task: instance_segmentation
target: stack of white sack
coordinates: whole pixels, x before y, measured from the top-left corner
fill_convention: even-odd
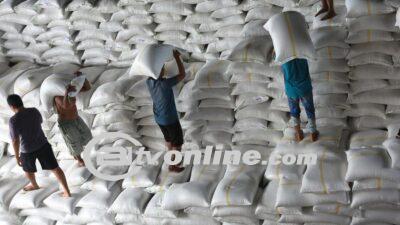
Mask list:
[[[64,13],[64,9],[66,2],[64,1],[56,2],[58,1],[26,1],[26,3],[33,2],[24,8],[29,9],[36,10],[37,14],[32,19],[33,23],[32,26],[27,26],[23,31],[23,33],[34,35],[36,44],[30,46],[32,52],[37,52],[41,58],[36,60],[37,63],[50,65],[57,63],[71,63],[80,64],[80,61],[74,49],[74,44],[71,37],[72,34],[70,29],[70,25]]]
[[[110,225],[115,224],[115,214],[107,212],[110,208],[110,207],[121,191],[121,183],[112,183],[114,184],[104,186],[102,185],[94,185],[89,189],[93,189],[79,199],[76,204],[76,208],[73,214],[67,214],[61,221],[65,224],[86,224],[95,223],[99,224]]]
[[[10,117],[14,114],[8,105],[7,100],[7,96],[14,93],[14,84],[18,77],[30,70],[31,70],[37,67],[29,62],[22,62],[24,63],[19,63],[9,69],[0,76],[0,111],[1,109],[0,116],[0,141],[8,143],[12,143],[9,137],[9,131],[8,133],[9,127],[8,122]]]
[[[240,4],[240,8],[246,13],[245,22],[242,30],[232,31],[235,32],[241,32],[239,37],[246,38],[246,37],[265,36],[269,33],[262,27],[272,16],[281,12],[283,8],[282,7],[271,4],[266,1],[259,1],[247,0],[249,1],[244,1]]]
[[[25,218],[26,221],[22,224],[39,224],[43,223],[47,224],[51,224],[63,219],[66,213],[55,209],[51,209],[44,204],[43,203],[44,199],[51,195],[59,190],[58,184],[55,180],[55,178],[43,177],[38,177],[37,180],[40,189],[27,192],[21,189],[12,199],[10,205],[10,211],[18,212],[17,213],[20,218]],[[57,194],[61,195],[62,191]]]
[[[131,65],[137,53],[137,48],[141,48],[141,45],[158,43],[153,37],[154,35],[154,30],[153,19],[149,12],[150,4],[144,1],[118,1],[117,5],[119,10],[112,14],[109,21],[100,24],[101,28],[111,27],[109,28],[116,32],[115,40],[111,42],[110,41],[106,42],[106,46],[109,46],[116,51],[122,52],[118,57],[117,61],[113,62],[109,65],[119,67]]]
[[[173,201],[175,201],[176,195],[170,196],[166,199],[166,194],[172,185],[178,185],[185,184],[189,179],[191,171],[191,166],[185,166],[185,170],[179,173],[174,173],[169,171],[169,165],[165,161],[162,165],[161,170],[156,179],[153,185],[146,188],[145,190],[150,193],[154,193],[154,195],[151,199],[147,205],[145,210],[143,214],[143,220],[145,224],[156,224],[165,223],[164,221],[173,220],[167,223],[173,223],[174,219],[178,219],[183,211],[178,207],[173,207],[169,208],[164,206],[164,202],[167,201],[166,203],[170,205],[177,203]],[[179,193],[180,196],[184,193]]]
[[[260,36],[247,39],[241,42],[232,50],[227,59],[232,61],[227,70],[232,85],[231,96],[235,100],[232,104],[235,110],[235,122],[231,132],[234,133],[232,141],[235,145],[250,145],[275,146],[282,137],[282,131],[286,125],[287,117],[285,112],[270,109],[272,99],[280,95],[275,89],[269,88],[273,78],[277,76],[277,71],[268,66],[273,48],[271,40],[269,36]]]
[[[150,151],[151,156],[155,157],[157,153],[159,157],[154,160],[157,160],[151,163],[148,158],[137,159],[142,161],[139,164],[133,163],[128,170],[129,176],[123,180],[122,185],[123,190],[108,210],[109,213],[115,214],[115,222],[127,224],[131,223],[136,224],[142,224],[144,211],[152,195],[144,190],[146,188],[154,185],[159,174],[163,161],[163,152],[155,151]]]
[[[346,57],[349,51],[349,46],[345,41],[347,35],[347,31],[344,23],[346,11],[344,6],[340,7],[336,7],[337,15],[332,23],[322,23],[320,17],[315,17],[313,25],[313,29],[309,31],[319,59],[315,61],[309,61],[309,71],[311,76],[313,89],[313,94],[315,109],[317,128],[326,127],[334,127],[347,128],[347,116],[345,110],[349,108],[346,102],[349,91],[350,93],[348,74],[350,70],[347,64]],[[302,121],[307,121],[307,116],[305,110],[302,110]]]
[[[158,1],[150,0],[149,9],[148,11],[153,14],[149,16],[152,20],[154,28],[154,36],[150,40],[152,39],[156,42],[161,42],[172,45],[184,49],[189,52],[198,54],[203,53],[203,46],[197,45],[193,43],[186,43],[187,37],[191,35],[197,36],[198,32],[198,26],[194,24],[184,21],[184,19],[187,15],[189,17],[194,14],[194,5],[183,2],[178,0]]]
[[[198,72],[206,63],[200,62],[192,62],[187,64],[186,69],[186,76],[182,84],[179,84],[178,90],[180,90],[177,98],[176,99],[176,103],[177,111],[183,116],[180,120],[181,125],[184,132],[184,142],[183,149],[191,149],[196,148],[201,146],[202,136],[200,135],[205,121],[195,121],[185,120],[184,114],[196,110],[199,105],[199,100],[198,98],[202,93],[193,91],[195,83],[194,79]]]
[[[118,11],[115,1],[99,1],[97,6],[92,5],[89,1],[74,0],[69,3],[65,10],[71,12],[68,20],[71,25],[71,29],[77,31],[77,35],[75,36],[74,41],[77,45],[76,47],[78,51],[82,51],[80,58],[85,66],[106,65],[112,60],[117,60],[117,55],[112,51],[106,48],[106,42],[113,42],[115,38],[115,33],[109,31],[109,29],[101,29],[99,24],[108,22],[111,13],[104,13],[102,12]]]
[[[345,209],[349,208],[349,193],[350,189],[345,180],[346,165],[343,161],[344,156],[335,145],[341,139],[341,135],[334,140],[311,144],[306,139],[301,143],[295,143],[283,141],[278,145],[272,154],[264,177],[271,180],[261,199],[256,208],[256,214],[259,219],[265,219],[265,224],[276,223],[274,222],[297,224],[317,223],[350,224],[351,214],[345,214],[349,210],[335,211],[338,207]],[[326,139],[335,139],[335,136],[330,137],[324,133],[321,138],[326,137]],[[288,163],[288,157],[290,154],[295,161]]]
[[[243,38],[241,34],[245,23],[245,15],[239,0],[220,0],[212,1],[208,0],[206,1],[197,1],[194,10],[193,14],[187,16],[185,22],[191,29],[195,29],[196,32],[190,32],[186,42],[193,52],[192,57],[199,60],[214,59],[220,57],[221,53],[234,47]]]
[[[348,164],[348,170],[346,176],[347,182],[353,182],[352,193],[352,200],[351,207],[354,209],[362,209],[362,215],[353,216],[352,224],[378,223],[391,224],[399,224],[398,212],[400,199],[399,200],[398,189],[400,180],[399,169],[394,163],[397,163],[396,154],[392,148],[397,144],[396,152],[398,152],[398,142],[391,133],[389,139],[383,144],[387,149],[383,148],[382,144],[388,136],[387,131],[377,130],[372,130],[354,133],[350,141],[350,150],[346,152]]]
[[[245,224],[258,224],[261,222],[255,216],[255,206],[257,201],[260,197],[262,192],[259,186],[262,176],[265,171],[265,166],[257,165],[252,166],[240,164],[238,165],[228,165],[225,173],[215,190],[211,203],[211,215],[217,220],[224,223]]]
[[[399,76],[398,68],[394,67],[398,65],[398,51],[400,46],[397,39],[399,28],[395,26],[395,9],[384,2],[380,0],[369,3],[362,1],[346,1],[347,15],[349,22],[348,28],[349,32],[347,43],[351,44],[351,48],[347,57],[349,66],[351,66],[350,76],[351,82],[351,91],[348,98],[348,102],[356,107],[360,108],[360,115],[354,115],[351,124],[355,130],[384,129],[389,124],[399,119],[398,114],[396,117],[396,111],[399,107],[398,99],[400,95],[398,82]],[[393,113],[393,115],[384,115],[389,113]]]
[[[100,30],[110,33],[112,37],[112,40],[105,40],[105,49],[102,49],[101,46],[93,46],[93,48],[86,48],[82,56],[86,56],[83,58],[90,58],[93,56],[99,56],[103,55],[109,59],[109,66],[116,67],[127,67],[131,65],[134,57],[136,56],[136,51],[135,46],[130,43],[122,41],[117,41],[117,35],[127,27],[123,22],[123,18],[129,17],[129,13],[133,10],[134,6],[128,9],[123,7],[119,5],[119,1],[115,1],[101,0],[96,3],[95,9],[103,15],[105,15],[106,21],[100,22],[99,27]],[[121,18],[117,20],[113,20],[114,17]],[[137,10],[144,13],[142,9]]]
[[[184,115],[183,120],[195,123],[201,123],[205,125],[201,127],[200,126],[198,131],[193,130],[189,135],[191,135],[193,140],[199,140],[201,136],[201,144],[205,146],[210,145],[222,144],[226,146],[230,147],[232,140],[232,129],[234,121],[233,108],[234,110],[234,102],[232,96],[230,96],[230,85],[229,81],[231,76],[226,72],[230,62],[225,60],[210,60],[199,70],[193,82],[192,96],[199,101],[198,108],[194,107]]]
[[[212,217],[210,209],[212,196],[213,196],[215,189],[223,175],[225,170],[224,166],[216,165],[195,165],[192,170],[190,179],[188,182],[177,184],[173,184],[166,190],[162,204],[162,208],[166,210],[184,210],[185,214]],[[207,213],[200,213],[202,212],[209,212]]]
[[[37,59],[41,56],[36,52],[31,51],[28,46],[35,43],[35,39],[34,35],[23,33],[22,32],[24,28],[32,26],[32,18],[38,13],[32,9],[27,9],[35,1],[28,1],[16,2],[11,0],[1,2],[0,9],[0,18],[1,30],[5,32],[1,38],[4,39],[4,46],[6,50],[5,56],[9,57],[11,61],[15,62],[24,61],[28,61],[33,62]],[[16,4],[21,3],[18,5]]]

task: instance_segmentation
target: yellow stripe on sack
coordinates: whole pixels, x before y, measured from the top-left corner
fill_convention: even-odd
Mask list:
[[[297,57],[297,54],[295,41],[293,32],[292,25],[289,18],[288,14],[285,14],[284,17],[285,18],[288,30],[288,31],[290,38],[292,50],[292,53],[294,57]]]
[[[136,178],[137,177],[133,176],[131,178],[132,185],[134,185],[136,182]]]
[[[372,30],[367,30],[367,41],[368,43],[372,41]]]
[[[209,88],[211,87],[212,83],[211,75],[210,72],[207,76],[207,84]]]
[[[248,55],[249,49],[251,45],[252,44],[248,44],[245,49],[243,56],[242,61],[247,62],[248,62]]]
[[[252,80],[252,73],[248,73],[247,76],[249,81],[251,82]]]
[[[324,161],[326,157],[326,150],[324,150],[322,156],[322,157],[319,164],[320,176],[320,181],[323,188],[324,194],[328,194],[328,190],[327,186],[325,182],[324,171]]]
[[[329,70],[327,73],[326,71],[327,79],[329,81],[331,76]]]
[[[230,183],[228,184],[226,192],[226,201],[228,206],[232,205],[231,204],[230,197],[230,192],[233,185],[236,181],[238,177],[243,171],[245,167],[244,166],[243,164],[241,167],[232,179]]]
[[[276,167],[276,175],[278,180],[280,180],[280,176],[281,164],[278,164]]]
[[[341,205],[340,204],[336,204],[335,214],[338,215],[340,213]]]
[[[333,55],[332,48],[331,47],[327,47],[328,55],[329,60],[332,60],[333,59]]]
[[[159,185],[162,192],[164,189],[164,184],[166,181],[170,173],[168,169],[164,176],[163,178],[162,176],[162,178]]]
[[[372,11],[371,2],[370,0],[367,0],[367,4],[368,16],[371,16],[372,15]]]
[[[381,190],[382,186],[382,178],[377,178],[376,181],[376,185],[378,190]]]
[[[203,174],[205,170],[206,166],[203,166],[199,174],[198,175],[197,179],[198,181]]]

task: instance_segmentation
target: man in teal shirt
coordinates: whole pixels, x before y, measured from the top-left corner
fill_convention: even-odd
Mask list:
[[[285,87],[285,91],[288,98],[289,105],[291,118],[290,124],[293,125],[296,132],[296,140],[300,141],[304,139],[304,135],[300,125],[300,100],[305,108],[308,119],[307,127],[311,133],[311,137],[312,141],[316,141],[318,138],[318,132],[316,128],[315,109],[314,105],[311,80],[308,65],[307,59],[298,59],[296,58],[282,65],[282,70],[284,75]]]

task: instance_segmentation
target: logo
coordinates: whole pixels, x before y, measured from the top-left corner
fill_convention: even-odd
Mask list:
[[[88,170],[95,176],[101,179],[109,181],[116,181],[124,179],[131,176],[140,168],[136,166],[131,167],[125,174],[118,174],[112,175],[103,173],[98,170],[99,166],[116,167],[138,165],[134,159],[133,161],[133,148],[131,147],[127,148],[122,146],[103,146],[97,149],[96,149],[99,144],[104,140],[125,140],[129,142],[141,151],[145,149],[141,143],[137,139],[133,138],[127,134],[118,132],[109,132],[102,134],[95,137],[89,142],[82,153],[82,157]]]

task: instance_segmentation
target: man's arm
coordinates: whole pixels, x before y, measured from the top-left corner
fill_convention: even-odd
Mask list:
[[[86,79],[82,88],[80,92],[85,92],[90,90],[91,88],[91,86],[90,82]]]
[[[11,120],[9,122],[9,127],[11,142],[15,153],[15,157],[18,164],[19,165],[21,166],[23,164],[21,164],[19,152],[20,152],[20,139],[19,134],[15,126],[15,122]]]
[[[85,80],[84,85],[82,87],[80,91],[81,92],[85,92],[90,90],[91,89],[91,85],[89,81],[86,79]],[[82,72],[78,70],[78,71],[75,72],[75,75],[78,77],[82,75]]]
[[[180,58],[180,54],[179,51],[175,50],[174,50],[173,54],[176,61],[178,67],[179,73],[177,76],[178,82],[179,82],[185,79],[186,74],[184,66]]]
[[[18,137],[12,140],[12,145],[15,153],[15,157],[17,162],[19,166],[23,166],[22,165],[20,158],[19,151],[20,153],[20,138]]]
[[[54,98],[55,104],[61,107],[62,108],[68,108],[68,106],[70,102],[70,97],[67,95],[71,92],[75,91],[75,87],[68,85],[66,88],[66,89],[65,93],[63,97],[59,96],[57,96]]]

